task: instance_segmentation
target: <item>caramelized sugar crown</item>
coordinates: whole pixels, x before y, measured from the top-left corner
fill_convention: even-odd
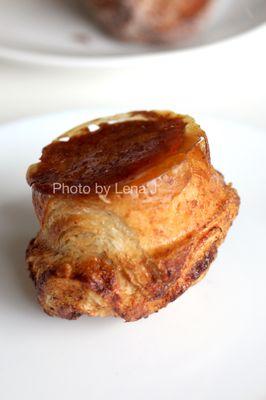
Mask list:
[[[107,186],[144,183],[158,176],[178,163],[184,156],[205,134],[199,129],[186,134],[186,118],[169,112],[141,111],[125,114],[128,118],[117,120],[116,117],[108,119],[96,120],[81,126],[63,135],[43,149],[40,161],[29,168],[27,176],[28,183],[42,193],[52,193],[54,182],[72,186],[89,186],[93,188],[95,184]]]

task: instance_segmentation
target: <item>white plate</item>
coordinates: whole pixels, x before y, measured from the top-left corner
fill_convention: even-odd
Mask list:
[[[209,44],[235,35],[244,32],[261,24],[266,18],[266,0],[213,0],[213,4],[199,26],[197,34],[171,48],[158,49],[146,46],[122,44],[106,36],[91,25],[86,14],[78,6],[78,1],[72,0],[0,0],[0,55],[7,58],[37,63],[70,66],[115,65],[135,56],[140,56],[148,54],[168,54],[179,49]]]
[[[30,191],[25,182],[26,167],[37,159],[42,147],[58,134],[72,126],[97,115],[102,115],[107,111],[97,110],[93,112],[80,111],[46,116],[23,120],[0,127],[1,142],[0,155],[1,164],[0,175],[1,188],[0,263],[0,381],[1,398],[5,400],[89,399],[136,400],[158,399],[213,400],[261,400],[266,398],[265,372],[266,366],[266,279],[265,256],[266,221],[266,159],[265,155],[266,141],[265,133],[250,126],[199,116],[198,120],[209,135],[213,163],[238,190],[242,200],[241,211],[209,272],[202,282],[191,288],[175,302],[147,319],[132,323],[124,323],[118,319],[109,318],[103,319],[83,317],[75,322],[49,317],[42,312],[35,299],[35,291],[24,264],[24,254],[27,243],[35,234],[37,226],[32,207]]]

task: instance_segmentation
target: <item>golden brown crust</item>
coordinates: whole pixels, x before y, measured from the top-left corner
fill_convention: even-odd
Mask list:
[[[171,165],[167,171],[145,182],[145,187],[156,184],[156,192],[121,194],[112,193],[104,199],[96,196],[56,196],[38,191],[33,187],[33,202],[41,227],[37,237],[31,241],[27,250],[27,260],[32,277],[36,285],[38,298],[45,311],[50,315],[73,319],[83,314],[94,316],[119,316],[128,321],[133,321],[157,311],[175,299],[205,274],[238,211],[239,205],[239,198],[235,190],[229,185],[225,185],[222,175],[213,169],[210,163],[207,139],[205,135],[190,117],[182,117],[186,125],[186,134],[191,135],[199,134],[201,140],[193,143],[175,165]],[[133,113],[110,119],[140,118],[139,114]],[[79,133],[79,128],[66,134],[71,136]],[[30,167],[28,175],[36,168]],[[162,115],[169,115],[162,112],[157,112]]]

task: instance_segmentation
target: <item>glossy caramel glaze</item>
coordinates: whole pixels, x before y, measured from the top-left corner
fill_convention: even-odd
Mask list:
[[[201,138],[200,132],[195,135],[185,135],[186,124],[183,117],[169,114],[162,115],[151,111],[147,112],[135,112],[140,119],[129,120],[112,123],[100,123],[95,131],[90,131],[90,125],[82,128],[77,136],[69,137],[67,141],[56,140],[42,150],[41,162],[28,175],[28,183],[42,193],[52,193],[54,183],[61,183],[70,186],[90,186],[93,192],[96,184],[103,186],[113,186],[114,184],[141,183],[156,177],[177,163],[180,158]]]

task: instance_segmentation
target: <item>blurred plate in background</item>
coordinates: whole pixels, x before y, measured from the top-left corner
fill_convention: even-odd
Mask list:
[[[195,32],[189,37],[178,42],[175,46],[159,48],[153,46],[121,43],[105,35],[91,24],[88,17],[75,1],[71,0],[14,0],[10,1],[0,0],[0,56],[10,59],[50,65],[73,66],[103,66],[113,64],[118,65],[123,61],[145,55],[170,54],[184,48],[191,48],[208,44],[239,34],[262,24],[266,18],[266,0],[213,0],[213,4],[201,20]]]

